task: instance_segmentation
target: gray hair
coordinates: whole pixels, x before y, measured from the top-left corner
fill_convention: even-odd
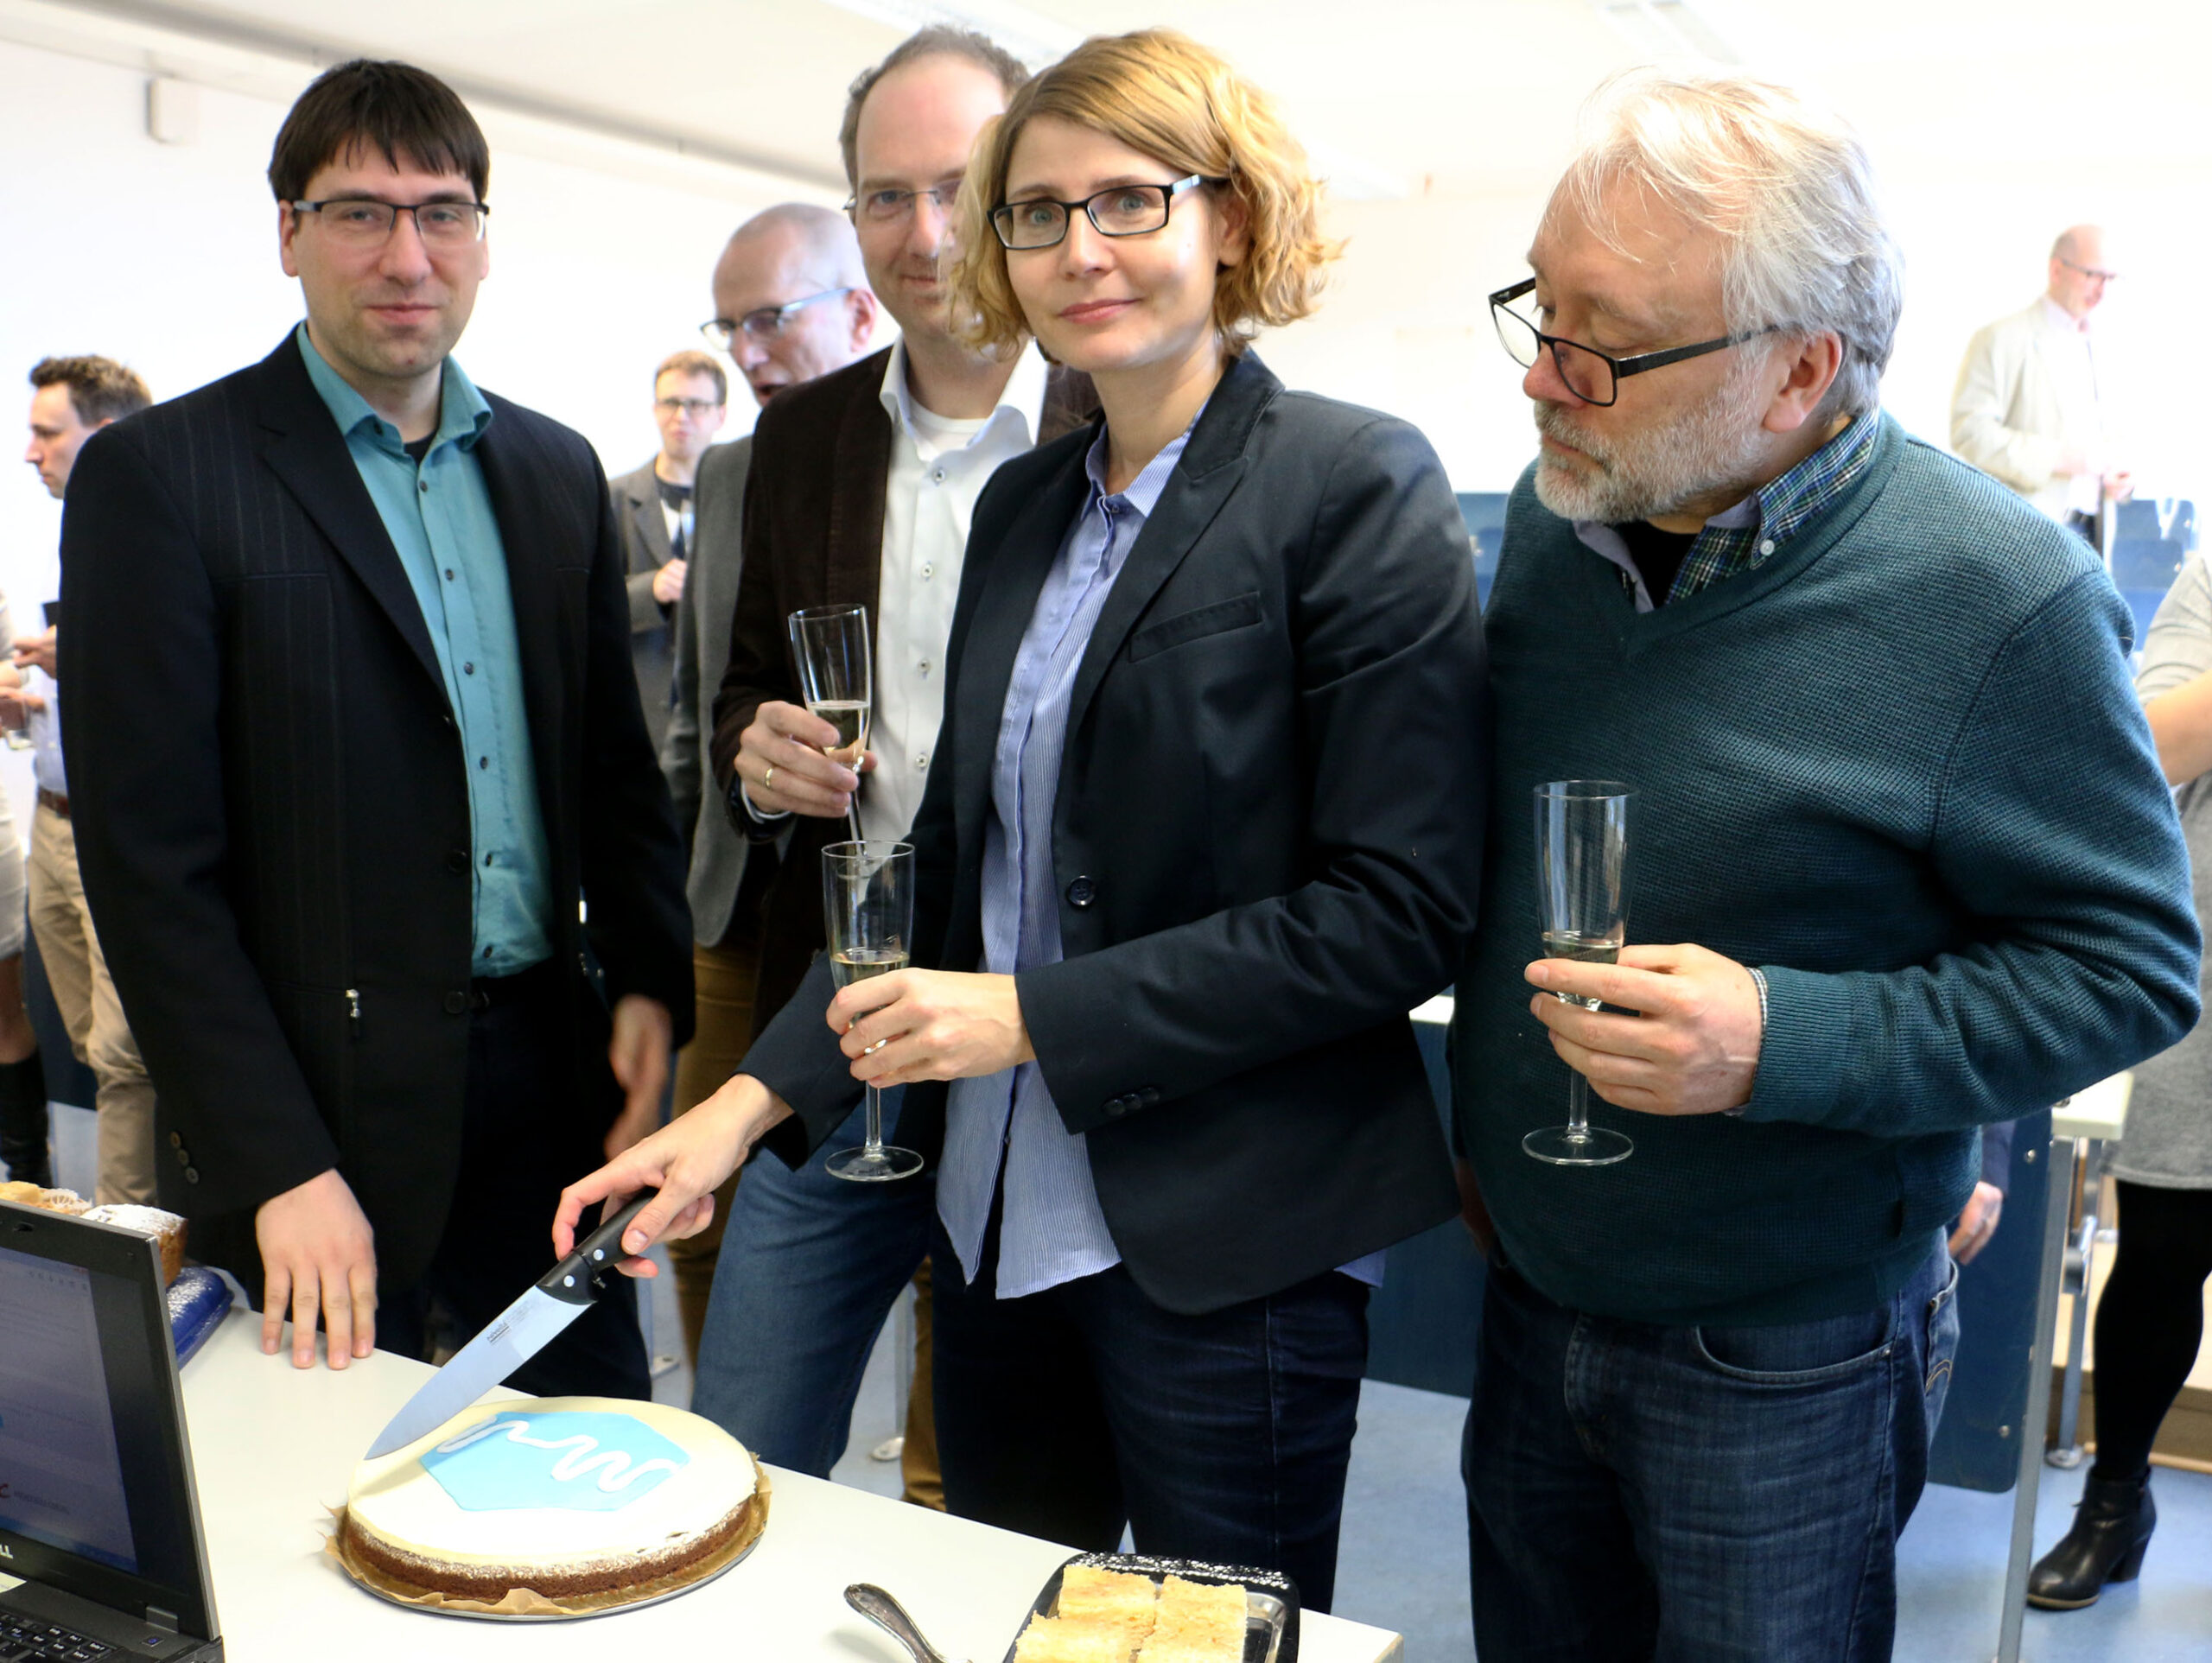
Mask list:
[[[1731,333],[1838,334],[1843,359],[1825,407],[1829,412],[1863,413],[1875,409],[1903,304],[1903,260],[1878,205],[1872,162],[1849,125],[1791,90],[1738,73],[1680,74],[1640,68],[1604,83],[1584,108],[1582,143],[1551,201],[1573,206],[1599,237],[1618,248],[1604,200],[1610,187],[1625,182],[1723,237],[1723,314]]]

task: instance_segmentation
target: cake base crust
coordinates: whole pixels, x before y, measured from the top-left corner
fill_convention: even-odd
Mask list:
[[[755,1459],[756,1490],[694,1552],[649,1579],[607,1585],[606,1575],[550,1577],[531,1571],[524,1581],[501,1575],[439,1572],[439,1581],[471,1587],[428,1588],[407,1574],[421,1571],[349,1527],[344,1507],[334,1511],[337,1529],[326,1543],[326,1552],[356,1583],[392,1603],[459,1615],[511,1620],[550,1620],[587,1616],[664,1598],[709,1581],[745,1557],[765,1529],[770,1502],[770,1481]],[[575,1584],[594,1579],[602,1584],[595,1588],[547,1584]]]

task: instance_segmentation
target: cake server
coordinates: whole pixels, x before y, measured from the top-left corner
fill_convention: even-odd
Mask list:
[[[624,1254],[619,1247],[623,1234],[658,1192],[649,1189],[636,1196],[580,1241],[572,1251],[450,1359],[412,1397],[378,1436],[366,1454],[372,1459],[392,1453],[442,1425],[526,1362],[594,1304]]]

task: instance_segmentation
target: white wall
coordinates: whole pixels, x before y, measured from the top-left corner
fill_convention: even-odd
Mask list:
[[[94,352],[121,359],[143,373],[157,397],[173,397],[265,356],[302,314],[298,291],[277,263],[275,208],[263,175],[284,105],[202,87],[197,142],[172,148],[145,136],[143,74],[3,41],[0,48],[0,428],[19,457],[30,365],[46,353]],[[703,345],[696,326],[712,314],[707,276],[728,232],[772,197],[704,184],[691,189],[515,150],[493,119],[493,270],[457,356],[480,383],[580,428],[617,472],[646,459],[658,442],[650,412],[652,367],[670,351]],[[0,580],[19,622],[36,623],[38,602],[54,594],[60,511],[27,467],[0,473]],[[738,382],[725,438],[748,430],[753,405]]]

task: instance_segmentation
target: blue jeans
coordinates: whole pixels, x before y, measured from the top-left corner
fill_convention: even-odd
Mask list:
[[[871,1349],[887,1314],[925,1256],[934,1209],[934,1183],[929,1173],[896,1182],[861,1184],[834,1177],[823,1168],[827,1156],[862,1141],[864,1111],[860,1108],[796,1171],[765,1152],[745,1168],[726,1225],[699,1353],[691,1409],[722,1426],[764,1461],[826,1479],[845,1449],[854,1404]],[[885,1124],[895,1125],[898,1095],[886,1093]]]
[[[1367,1285],[1332,1271],[1268,1296],[1199,1315],[1173,1313],[1148,1298],[1122,1265],[1020,1298],[995,1298],[995,1229],[973,1285],[963,1280],[959,1259],[940,1227],[933,1255],[935,1405],[947,1507],[953,1514],[1090,1551],[1116,1550],[1126,1521],[1139,1552],[1286,1571],[1298,1582],[1306,1608],[1327,1611],[1332,1599],[1344,1491],[1367,1346]]]
[[[1955,1271],[1937,1235],[1926,1263],[1891,1299],[1861,1315],[1770,1327],[1663,1327],[1587,1316],[1551,1303],[1511,1269],[1492,1263],[1461,1462],[1468,1495],[1474,1635],[1482,1663],[1764,1663],[1889,1659],[1895,1622],[1894,1545],[1919,1497],[1957,1340]]]

